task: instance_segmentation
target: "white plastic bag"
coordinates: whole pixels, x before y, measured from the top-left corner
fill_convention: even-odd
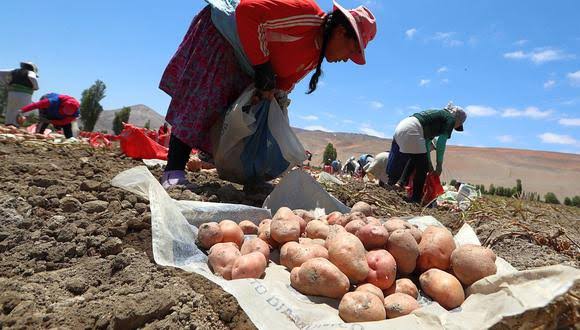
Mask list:
[[[276,100],[268,101],[262,101],[255,105],[250,105],[250,101],[256,90],[252,87],[247,89],[236,101],[226,115],[222,127],[218,145],[214,155],[215,164],[221,179],[243,184],[250,182],[268,181],[278,177],[303,162],[306,158],[305,150],[290,126],[287,114],[281,109]]]

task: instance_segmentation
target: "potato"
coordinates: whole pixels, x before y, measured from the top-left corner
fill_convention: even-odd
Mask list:
[[[307,223],[308,223],[316,218],[314,216],[311,212],[301,209],[297,209],[293,210],[293,213],[302,218]]]
[[[219,275],[228,280],[232,280],[232,270],[234,263],[237,258],[241,256],[236,243],[230,242],[225,243],[220,243],[216,244],[210,248],[208,257],[208,261],[214,273]]]
[[[456,247],[451,232],[445,228],[432,226],[428,226],[423,233],[421,241],[419,244],[419,256],[417,260],[417,266],[421,273],[432,268],[437,268],[443,270],[449,269],[450,265],[450,260],[451,254]]]
[[[244,255],[254,252],[259,252],[263,254],[267,261],[268,259],[269,261],[270,252],[270,248],[268,244],[266,242],[259,238],[253,238],[249,240],[246,240],[243,244],[241,248],[241,254]]]
[[[354,235],[363,227],[367,224],[364,221],[360,220],[354,220],[350,222],[344,227],[346,230],[346,231]]]
[[[396,279],[397,267],[395,260],[386,250],[374,250],[367,253],[366,258],[369,267],[369,271],[365,282],[370,283],[384,290],[392,286]]]
[[[299,243],[302,244],[309,245],[307,244],[312,244],[319,245],[325,248],[325,240],[321,239],[313,239],[302,237],[300,238],[299,239]]]
[[[271,224],[272,219],[265,219],[263,220],[262,220],[258,226],[259,227],[265,224]]]
[[[340,212],[336,211],[331,213],[326,216],[326,221],[327,221],[329,225],[333,225],[338,224],[344,226],[343,224],[345,221],[345,216]]]
[[[299,267],[292,269],[290,276],[291,286],[303,294],[307,295],[320,296],[338,299],[348,292],[349,288],[349,282],[348,277],[344,274],[334,265],[329,260],[322,258],[314,258],[305,262]]]
[[[496,273],[497,269],[495,264],[496,256],[492,250],[478,245],[467,244],[456,248],[451,255],[451,267],[455,275],[463,285],[468,286],[485,277]]]
[[[235,261],[233,265],[232,272],[232,279],[256,278],[260,278],[264,274],[267,264],[267,260],[261,252],[251,252],[251,253],[244,255],[238,257]]]
[[[256,235],[258,232],[258,226],[256,225],[252,222],[248,220],[244,220],[239,223],[239,227],[241,228],[243,233],[246,235]]]
[[[349,223],[356,220],[361,220],[367,223],[367,220],[365,215],[361,212],[351,212],[350,214],[346,215],[346,216],[341,224],[342,226],[346,226]]]
[[[209,249],[214,245],[221,242],[223,238],[223,234],[218,223],[216,222],[203,223],[199,228],[197,239],[199,246],[205,249]]]
[[[244,240],[244,234],[242,230],[238,225],[238,224],[233,221],[229,220],[223,220],[218,224],[223,234],[222,242],[231,242],[236,243],[240,248]]]
[[[380,220],[376,218],[371,216],[367,216],[366,218],[366,222],[367,224],[382,225],[382,224]]]
[[[329,256],[329,260],[335,265],[348,277],[351,282],[355,284],[364,280],[367,278],[369,271],[369,266],[366,259],[364,246],[358,238],[350,233],[344,232],[336,235],[327,242]]]
[[[329,225],[329,232],[327,237],[325,241],[325,246],[328,250],[330,241],[337,235],[341,233],[345,233],[346,232],[345,228],[339,225]]]
[[[400,293],[395,293],[384,298],[384,307],[386,311],[386,316],[390,319],[395,318],[409,314],[420,307],[417,300],[406,294]]]
[[[418,289],[416,285],[409,279],[405,278],[397,279],[393,285],[384,291],[384,296],[388,296],[395,293],[403,293],[409,295],[414,298],[417,299],[419,295]]]
[[[343,321],[348,323],[357,322],[367,322],[384,320],[386,317],[386,313],[383,302],[375,295],[373,293],[361,291],[356,291],[354,292],[350,292],[344,295],[339,304],[339,315]]]
[[[355,203],[351,209],[351,213],[354,212],[361,212],[366,216],[368,217],[373,215],[373,211],[371,207],[368,203],[360,201],[360,202]]]
[[[383,224],[387,230],[391,233],[398,229],[406,229],[410,227],[411,225],[406,221],[399,218],[392,218],[390,219],[389,219]]]
[[[312,220],[307,224],[306,229],[306,237],[313,239],[319,238],[320,239],[324,239],[328,236],[329,230],[329,225],[328,225],[323,222],[319,220]]]
[[[368,224],[361,228],[357,231],[356,235],[361,241],[366,249],[369,250],[385,248],[389,235],[388,231],[383,226],[379,226]]]
[[[259,226],[258,231],[258,237],[269,245],[271,249],[276,249],[279,245],[271,236],[271,220],[269,221],[263,221],[261,225]]]
[[[354,291],[362,291],[371,293],[375,295],[381,299],[382,300],[384,299],[384,295],[382,290],[374,285],[369,283],[366,283],[356,287],[358,288]]]
[[[387,250],[395,259],[399,273],[404,274],[410,274],[415,270],[417,259],[419,255],[419,246],[414,238],[409,231],[402,229],[398,229],[391,233],[392,234],[388,237]]]
[[[419,242],[420,244],[422,237],[422,232],[420,229],[413,225],[411,225],[410,228],[405,229],[405,231],[409,232],[414,238],[418,244]]]
[[[290,209],[286,207],[281,207],[276,213],[273,218],[270,226],[271,236],[275,241],[281,244],[292,241],[297,241],[301,234],[301,226],[300,222],[301,218],[295,215]]]
[[[308,260],[318,257],[328,259],[328,251],[322,246],[314,244],[308,245],[302,245],[296,242],[288,242],[283,245],[280,250],[280,264],[281,264],[291,270],[296,267],[298,267]]]
[[[437,302],[443,307],[449,310],[457,307],[461,305],[465,298],[463,288],[459,280],[452,275],[442,270],[435,268],[433,268],[428,270],[419,277],[420,284],[423,291],[430,297]]]

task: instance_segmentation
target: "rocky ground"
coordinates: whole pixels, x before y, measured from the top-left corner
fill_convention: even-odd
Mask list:
[[[22,142],[0,142],[0,321],[0,328],[76,328],[123,329],[134,328],[251,329],[255,328],[233,298],[200,276],[175,269],[157,266],[153,260],[151,250],[150,214],[147,201],[112,186],[108,183],[117,173],[143,163],[122,157],[117,151],[96,150],[80,145],[57,146],[37,141]],[[327,186],[328,190],[349,206],[362,199],[376,206],[378,215],[395,216],[432,214],[455,232],[465,221],[474,227],[481,241],[519,269],[556,264],[580,265],[580,211],[573,208],[512,200],[483,198],[465,213],[420,208],[403,202],[397,193],[350,180],[347,186]],[[260,206],[266,195],[245,195],[239,186],[220,181],[213,172],[190,173],[190,179],[198,185],[192,190],[172,190],[169,194],[178,199],[239,203]],[[574,290],[547,308],[506,321],[499,328],[526,327],[533,324],[549,328],[573,326],[579,319],[578,285]],[[160,175],[160,169],[154,169],[153,174]]]

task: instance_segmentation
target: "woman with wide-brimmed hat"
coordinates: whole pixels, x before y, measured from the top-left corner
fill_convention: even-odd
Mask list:
[[[178,50],[171,60],[162,77],[160,88],[172,97],[166,118],[167,122],[172,125],[172,133],[169,146],[168,163],[161,181],[165,188],[187,183],[184,170],[193,147],[207,154],[212,154],[211,127],[224,116],[227,109],[251,83],[258,89],[255,99],[266,99],[279,98],[292,90],[297,82],[314,70],[309,85],[309,94],[315,90],[321,73],[323,61],[336,62],[351,60],[360,65],[365,64],[365,49],[376,33],[376,23],[373,14],[363,6],[350,10],[345,9],[335,2],[333,10],[327,14],[312,0],[243,0],[237,1],[207,0],[211,5],[204,8],[194,19]]]

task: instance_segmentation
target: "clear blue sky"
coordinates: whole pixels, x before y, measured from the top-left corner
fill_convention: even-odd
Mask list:
[[[352,63],[326,64],[321,86],[313,95],[305,95],[307,78],[298,85],[291,96],[293,103],[290,109],[292,125],[305,128],[364,133],[389,137],[400,120],[418,110],[442,107],[450,100],[466,108],[469,115],[464,134],[454,134],[450,143],[458,145],[508,147],[580,153],[580,2],[576,0],[542,1],[392,1],[369,0],[365,1],[343,0],[343,7],[353,7],[364,3],[376,14],[379,34],[367,49],[367,66],[358,66]],[[98,78],[108,86],[103,105],[107,110],[142,103],[164,114],[170,99],[157,88],[162,71],[179,44],[192,18],[205,4],[203,0],[186,1],[182,0],[162,1],[140,0],[63,1],[20,0],[2,2],[0,68],[16,67],[21,60],[33,60],[40,68],[40,89],[35,98],[50,90],[78,96]],[[319,4],[326,10],[331,9],[331,0],[320,0]]]

